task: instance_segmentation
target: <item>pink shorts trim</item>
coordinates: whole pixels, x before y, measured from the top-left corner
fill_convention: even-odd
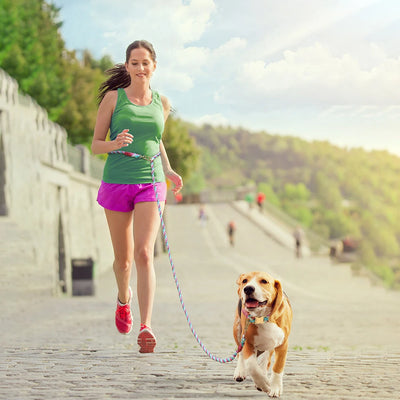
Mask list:
[[[136,184],[123,184],[107,183],[102,181],[98,192],[97,201],[104,208],[115,211],[126,212],[132,211],[135,207],[135,204],[141,202],[156,202],[156,199],[152,183]],[[167,186],[165,182],[157,182],[156,185],[158,195],[158,199],[162,202],[166,200]]]

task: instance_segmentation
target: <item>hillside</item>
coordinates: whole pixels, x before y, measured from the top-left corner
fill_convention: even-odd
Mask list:
[[[207,125],[200,127],[188,124],[189,133],[196,141],[202,152],[200,170],[196,172],[207,184],[207,188],[219,189],[233,188],[251,183],[255,184],[258,190],[264,192],[268,201],[300,221],[304,227],[312,229],[327,239],[334,239],[350,236],[361,240],[359,254],[361,262],[382,278],[389,287],[400,287],[400,187],[398,183],[400,172],[400,158],[387,152],[340,148],[327,142],[309,142],[298,138],[273,135],[263,132],[253,133],[243,129],[217,128]]]

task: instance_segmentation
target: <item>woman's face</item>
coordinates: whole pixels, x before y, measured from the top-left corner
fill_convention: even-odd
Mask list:
[[[136,48],[131,51],[130,57],[128,63],[125,63],[125,67],[131,78],[131,83],[142,83],[145,81],[149,81],[156,67],[156,63],[152,59],[150,54],[148,50],[144,48]]]

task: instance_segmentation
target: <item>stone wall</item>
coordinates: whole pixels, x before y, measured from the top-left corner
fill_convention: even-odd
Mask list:
[[[35,255],[36,265],[32,265],[42,277],[44,286],[52,289],[57,293],[64,292],[71,293],[71,260],[75,258],[94,258],[96,273],[101,273],[111,266],[113,254],[103,209],[95,202],[103,163],[90,155],[86,148],[79,146],[73,148],[67,144],[67,133],[63,128],[49,120],[47,113],[31,97],[19,94],[17,82],[0,69],[0,215],[6,215],[30,234],[31,239],[25,246],[32,246]]]

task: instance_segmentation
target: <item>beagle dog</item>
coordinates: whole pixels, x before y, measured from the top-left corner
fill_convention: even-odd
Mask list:
[[[234,337],[239,349],[244,345],[238,356],[238,362],[234,374],[234,379],[239,382],[243,381],[249,374],[252,378],[257,389],[268,393],[270,397],[279,397],[283,391],[282,379],[288,348],[288,337],[290,333],[292,320],[292,311],[290,303],[286,295],[283,291],[280,282],[264,272],[251,272],[242,275],[237,279],[239,300],[234,322],[233,331]],[[270,380],[266,374],[270,368],[273,355],[275,355]],[[243,345],[242,337],[245,341]]]

